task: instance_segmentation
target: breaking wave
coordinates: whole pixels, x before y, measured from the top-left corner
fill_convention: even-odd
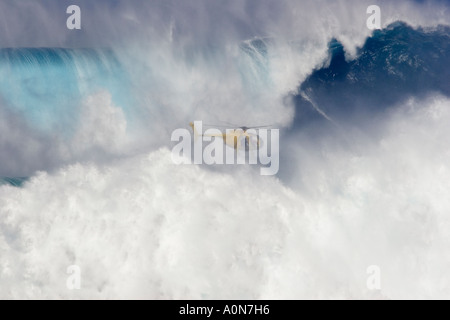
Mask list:
[[[446,273],[450,265],[448,250],[450,158],[449,132],[450,112],[450,38],[448,26],[417,29],[399,21],[373,33],[354,53],[339,36],[328,41],[261,36],[204,48],[174,43],[176,34],[159,44],[104,49],[10,48],[0,49],[0,177],[29,177],[0,179],[0,298],[154,298],[235,299],[276,298],[449,298],[450,284]],[[280,174],[276,177],[262,177],[250,166],[237,166],[228,172],[200,166],[175,166],[170,157],[170,132],[193,121],[241,123],[248,126],[270,123],[282,129]],[[372,292],[366,287],[367,267],[374,264],[382,269],[382,290]],[[82,269],[82,291],[66,290],[67,267],[74,264]]]

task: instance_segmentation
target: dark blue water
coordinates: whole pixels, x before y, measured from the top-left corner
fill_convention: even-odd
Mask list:
[[[296,113],[295,122],[296,126],[302,126],[309,122],[324,118],[312,106],[311,101],[333,119],[340,121],[351,120],[363,116],[367,117],[392,107],[410,97],[422,97],[432,92],[450,96],[450,26],[441,26],[432,31],[421,29],[414,29],[404,23],[398,22],[383,30],[377,30],[373,34],[358,51],[356,60],[347,60],[345,56],[345,48],[336,40],[331,41],[329,45],[330,65],[316,70],[303,82],[294,98],[296,105]]]

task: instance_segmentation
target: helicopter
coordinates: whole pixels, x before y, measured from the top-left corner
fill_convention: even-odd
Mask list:
[[[273,125],[249,126],[236,126],[232,125],[228,126],[220,125],[213,125],[203,124],[200,122],[190,122],[189,125],[192,129],[194,133],[195,138],[198,138],[200,136],[205,137],[217,137],[222,138],[225,144],[230,147],[234,148],[235,150],[244,149],[246,151],[253,150],[257,150],[261,147],[262,140],[259,136],[254,129],[268,128]],[[227,128],[226,133],[208,133],[202,134],[198,132],[196,125],[218,128]],[[237,129],[230,129],[230,126],[235,128]]]
[[[256,126],[233,126],[235,129],[229,129],[231,126],[227,126],[226,133],[221,132],[218,128],[212,128],[208,129],[203,133],[203,121],[189,122],[189,124],[194,134],[194,144],[192,149],[192,136],[190,131],[184,128],[179,128],[174,130],[171,135],[171,141],[178,143],[172,147],[172,159],[175,164],[204,164],[208,165],[219,164],[240,164],[261,165],[260,170],[260,175],[276,175],[279,169],[279,129],[268,129],[255,130],[258,128],[265,128],[272,127],[272,125]],[[225,127],[222,125],[204,125],[208,127]],[[204,146],[203,141],[211,143]]]

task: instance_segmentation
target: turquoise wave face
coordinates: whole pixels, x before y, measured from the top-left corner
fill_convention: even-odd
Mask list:
[[[87,97],[102,90],[108,91],[111,95],[113,104],[123,109],[128,121],[133,117],[133,112],[137,113],[139,96],[131,93],[136,85],[145,92],[145,87],[138,81],[142,79],[142,70],[141,66],[124,67],[119,60],[113,50],[103,49],[24,48],[5,48],[0,50],[0,107],[5,107],[10,111],[18,114],[20,119],[25,119],[33,129],[38,129],[45,133],[55,133],[70,138],[80,120],[80,108]],[[240,47],[241,52],[238,63],[242,82],[249,94],[255,95],[259,93],[270,84],[269,63],[267,44],[271,39],[258,39],[242,43]],[[151,74],[143,76],[143,82],[158,83],[161,79],[153,79]],[[139,79],[132,79],[133,75]]]
[[[16,187],[20,187],[29,179],[27,178],[0,178],[0,186],[3,185],[10,185]]]
[[[8,108],[24,117],[32,126],[45,131],[52,131],[56,129],[64,129],[68,135],[73,127],[73,123],[79,120],[77,111],[86,97],[100,90],[107,90],[111,93],[114,104],[125,109],[129,106],[128,77],[112,51],[106,50],[76,49],[46,48],[18,48],[16,49],[0,49],[0,101]]]

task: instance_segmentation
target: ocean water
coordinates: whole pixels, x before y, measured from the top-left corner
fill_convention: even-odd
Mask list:
[[[0,185],[9,185],[17,187],[21,187],[23,184],[27,179],[28,178],[7,178],[5,177],[0,180]]]
[[[425,7],[420,2],[404,1],[394,9],[385,3],[383,28],[372,32],[365,27],[365,5],[358,4],[352,9],[322,1],[321,5],[248,1],[246,5],[234,1],[225,9],[220,5],[197,2],[154,4],[117,2],[113,7],[100,1],[98,7],[86,6],[99,21],[97,26],[88,20],[78,36],[55,31],[52,23],[29,39],[21,33],[2,34],[0,54],[0,298],[31,298],[257,299],[341,298],[348,299],[449,298],[450,236],[450,138],[450,28],[445,17],[449,5],[438,0]],[[258,166],[242,165],[215,167],[173,164],[170,136],[174,129],[185,128],[194,120],[220,124],[229,122],[247,126],[270,123],[281,130],[279,174],[272,177],[260,176]],[[76,265],[81,271],[81,290],[67,288],[68,267]],[[367,285],[369,266],[379,266],[382,287],[372,291]],[[23,12],[11,2],[3,5],[3,12]],[[33,5],[48,9],[57,3]],[[120,21],[125,28],[114,28],[113,21]]]

